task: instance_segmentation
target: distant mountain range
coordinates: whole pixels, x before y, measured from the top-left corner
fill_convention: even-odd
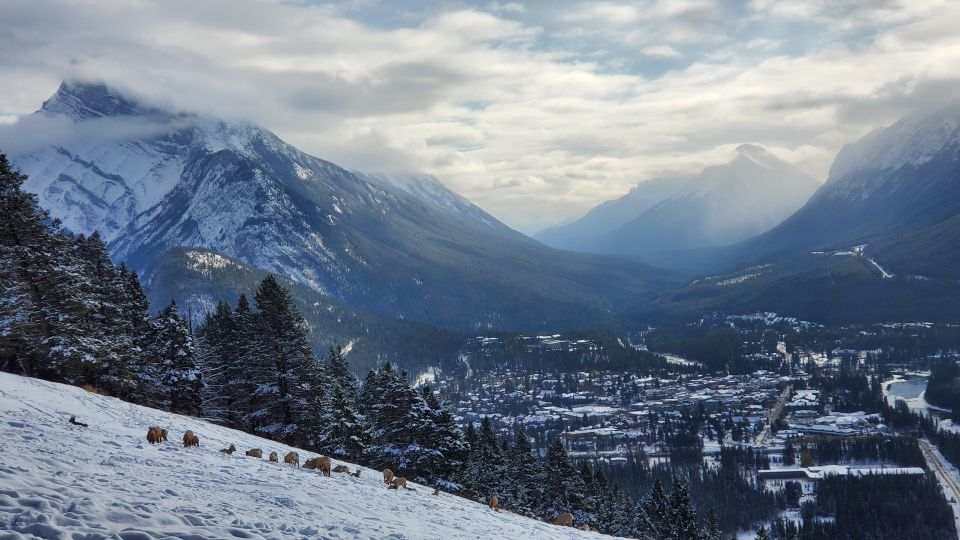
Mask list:
[[[67,82],[33,115],[24,120],[24,126],[56,126],[47,143],[10,157],[30,178],[25,188],[39,194],[41,205],[73,231],[87,233],[99,228],[114,255],[150,280],[159,266],[190,258],[171,256],[171,248],[199,248],[293,280],[343,305],[373,313],[458,329],[598,327],[615,323],[619,312],[678,282],[672,274],[630,259],[570,253],[547,247],[519,234],[426,175],[380,175],[355,172],[303,153],[261,127],[171,111],[145,103],[103,85]]]
[[[536,235],[537,239],[554,246],[572,250],[615,254],[648,255],[666,251],[727,245],[755,236],[775,226],[803,205],[819,185],[816,180],[756,145],[744,144],[738,147],[728,163],[707,168],[697,175],[660,178],[642,182],[621,198],[601,204],[574,222],[548,229]]]
[[[662,255],[661,264],[714,274],[666,294],[646,310],[647,315],[674,313],[690,314],[715,309],[729,311],[763,309],[778,310],[819,321],[960,320],[960,108],[960,101],[931,112],[913,114],[842,149],[832,166],[829,179],[802,208],[770,231],[732,246],[710,250],[693,250]]]

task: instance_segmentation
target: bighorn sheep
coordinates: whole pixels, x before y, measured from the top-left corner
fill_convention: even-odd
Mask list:
[[[307,459],[303,464],[303,468],[310,469],[319,469],[324,476],[330,476],[331,466],[331,461],[329,457],[323,456]]]
[[[556,518],[551,524],[557,525],[566,526],[573,526],[573,516],[570,512],[565,512]]]
[[[194,434],[191,430],[185,432],[183,439],[183,444],[185,448],[192,446],[199,446],[199,440],[198,436]]]
[[[300,463],[299,457],[297,453],[291,451],[285,456],[284,463],[287,464],[292,464],[299,467]]]
[[[149,444],[158,444],[161,440],[161,436],[160,427],[152,426],[148,428],[147,436],[147,440]]]
[[[332,469],[332,472],[339,473],[349,473],[350,471],[349,467],[345,465],[338,465]]]
[[[387,468],[388,469],[384,469],[383,474],[384,483],[386,484],[390,484],[395,475],[391,469]]]
[[[221,449],[220,452],[223,453],[230,455],[236,451],[236,447],[232,444],[228,447],[230,448]]]
[[[328,477],[331,476],[331,458],[324,456],[320,456],[322,457],[315,458],[320,470],[323,475]]]
[[[278,461],[278,456],[277,452],[274,451],[270,453],[269,457],[269,461],[277,463]]]
[[[254,448],[256,449],[247,450],[245,454],[249,457],[262,458],[262,450],[258,448]]]
[[[497,496],[492,496],[489,500],[489,508],[494,510],[498,512],[499,510],[499,500]]]
[[[390,484],[388,487],[390,489],[397,489],[401,488],[408,489],[406,481],[404,477],[398,477],[396,476],[391,479]]]
[[[165,443],[168,439],[168,433],[166,429],[164,428],[158,428],[160,432],[160,440]]]

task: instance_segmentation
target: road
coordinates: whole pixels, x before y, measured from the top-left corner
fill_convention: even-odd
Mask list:
[[[947,467],[933,450],[933,445],[925,439],[919,440],[921,449],[928,463],[940,479],[940,484],[952,492],[952,497],[954,501],[960,502],[960,485]]]
[[[920,439],[920,450],[923,451],[923,457],[927,459],[927,464],[940,481],[940,485],[944,487],[944,495],[948,500],[952,498],[955,502],[960,503],[960,484],[940,458],[933,450],[935,447],[927,439]],[[949,509],[953,510],[953,520],[954,524],[957,528],[957,535],[960,536],[960,515],[958,515],[956,504],[951,504]],[[947,491],[953,492],[948,496]]]
[[[777,404],[773,407],[768,415],[768,421],[763,431],[757,439],[755,444],[758,446],[764,444],[770,433],[773,425],[780,417],[782,414],[783,409],[792,391],[792,386],[788,386],[783,392],[779,398]]]

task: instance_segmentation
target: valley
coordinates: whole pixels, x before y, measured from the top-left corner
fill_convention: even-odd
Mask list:
[[[137,418],[160,414],[177,426],[201,416],[217,442],[240,436],[326,454],[357,466],[402,471],[423,490],[449,491],[454,503],[424,504],[429,511],[459,515],[450,528],[432,523],[433,533],[469,537],[463,522],[477,501],[517,514],[484,523],[501,531],[529,529],[531,536],[551,536],[548,522],[568,514],[575,525],[614,536],[711,540],[767,534],[780,540],[840,538],[906,528],[906,538],[955,538],[960,437],[953,424],[960,406],[960,282],[954,274],[958,131],[929,128],[937,119],[956,117],[957,105],[906,119],[844,148],[823,185],[756,144],[738,145],[727,161],[692,175],[653,178],[567,224],[527,238],[426,174],[359,172],[307,154],[260,126],[159,107],[100,83],[66,81],[27,122],[66,122],[85,137],[65,137],[3,160],[5,220],[1,272],[8,293],[0,301],[0,368],[53,383],[2,381],[10,412],[29,417],[10,396],[32,383],[60,399],[96,407],[95,422],[115,422],[113,406],[137,407]],[[344,537],[407,530],[430,518],[376,497],[364,503],[367,514],[386,505],[415,517],[383,524],[350,525],[345,505],[333,506],[327,528]],[[236,517],[229,531],[222,517],[255,510],[222,510],[189,525],[211,533],[320,536],[320,529],[289,529]],[[51,534],[58,529],[25,509],[5,526]],[[133,523],[141,529],[162,529],[177,511],[163,498],[148,503],[165,514]],[[82,400],[54,383],[68,383],[106,396]],[[128,452],[153,451],[130,442],[110,459],[142,462]],[[348,485],[353,507],[375,486]],[[56,486],[34,494],[21,480],[16,494],[50,499]],[[93,530],[104,512],[92,508],[81,527]],[[124,137],[96,137],[97,130],[121,125]],[[308,496],[282,499],[285,508],[308,507]],[[133,425],[111,426],[132,442]],[[883,491],[910,495],[898,505]],[[49,418],[35,425],[56,433]],[[246,475],[231,464],[221,473]],[[929,372],[929,383],[908,377]],[[869,513],[868,524],[850,516]]]

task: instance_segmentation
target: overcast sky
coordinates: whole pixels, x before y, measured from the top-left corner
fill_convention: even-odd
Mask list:
[[[914,109],[960,98],[960,2],[905,0],[727,2],[711,0],[596,2],[545,0],[535,2],[399,1],[360,0],[340,2],[81,0],[75,1],[3,0],[0,41],[0,122],[10,123],[38,108],[64,77],[101,80],[177,108],[256,122],[306,151],[350,168],[374,171],[425,171],[514,227],[529,232],[580,214],[599,202],[622,195],[635,183],[658,175],[692,171],[722,160],[741,142],[759,143],[822,180],[840,146]]]

